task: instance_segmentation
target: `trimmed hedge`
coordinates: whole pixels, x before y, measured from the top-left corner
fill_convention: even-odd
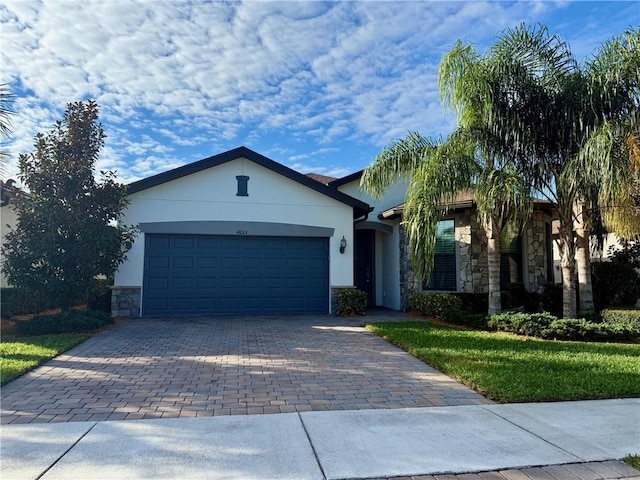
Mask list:
[[[446,322],[453,322],[461,315],[462,305],[462,301],[456,296],[448,294],[425,292],[410,292],[409,301],[411,308],[420,315],[435,317]]]
[[[34,291],[24,288],[19,288],[9,287],[0,289],[0,311],[2,318],[10,318],[14,316],[42,312],[55,306],[55,302],[44,293],[40,291]]]
[[[343,316],[349,316],[356,315],[360,316],[365,315],[368,298],[365,292],[355,288],[340,290],[338,297],[338,315]]]
[[[72,310],[54,315],[38,315],[29,320],[21,321],[17,321],[14,328],[16,333],[26,335],[40,335],[70,333],[77,333],[90,332],[101,328],[106,325],[113,324],[115,320],[106,312],[86,310]]]
[[[493,329],[523,335],[547,339],[569,340],[616,341],[633,340],[640,339],[640,323],[635,323],[609,315],[606,320],[598,321],[592,321],[584,319],[560,319],[547,312],[530,314],[519,311],[509,311],[496,315],[492,315],[488,322],[488,326]]]
[[[487,329],[487,318],[486,313],[477,313],[470,309],[463,308],[463,303],[464,295],[477,295],[475,294],[446,294],[431,292],[415,292],[410,292],[409,299],[411,309],[418,314],[422,316],[431,316],[448,323],[482,329]],[[480,297],[468,297],[476,300]]]
[[[632,325],[636,325],[640,326],[640,309],[630,309],[606,309],[601,311],[600,314],[603,322],[618,322],[627,323]]]
[[[486,315],[488,308],[488,293],[477,293],[457,292],[453,292],[449,295],[452,295],[460,299],[462,304],[462,308],[475,314],[482,314]]]

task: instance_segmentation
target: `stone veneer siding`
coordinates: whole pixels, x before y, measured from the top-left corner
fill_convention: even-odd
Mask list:
[[[141,313],[140,309],[141,303],[141,287],[123,286],[115,286],[110,288],[112,288],[111,308],[111,313],[113,317],[139,317]]]
[[[454,215],[455,223],[455,235],[457,248],[458,284],[458,291],[474,293],[488,293],[487,239],[483,228],[479,223],[475,209],[467,209]],[[540,292],[547,283],[547,256],[545,224],[551,222],[549,215],[543,212],[535,211],[524,230],[523,249],[523,271],[526,290],[533,292]],[[409,291],[422,289],[420,283],[415,277],[413,270],[408,236],[404,227],[400,224],[400,286],[401,308],[405,311],[409,309]]]
[[[536,292],[541,293],[545,285],[549,284],[547,276],[547,265],[552,259],[547,258],[546,231],[546,224],[551,224],[552,220],[548,214],[538,211],[533,214],[525,229],[527,243],[522,248],[526,248],[525,255],[528,280],[527,291]]]
[[[421,288],[420,282],[416,279],[414,274],[408,235],[402,224],[400,224],[399,229],[400,268],[400,305],[402,311],[407,311],[410,309],[409,300],[409,292],[422,289]]]
[[[331,286],[330,301],[330,312],[333,314],[337,314],[338,310],[338,300],[340,292],[344,290],[357,288],[354,286]]]

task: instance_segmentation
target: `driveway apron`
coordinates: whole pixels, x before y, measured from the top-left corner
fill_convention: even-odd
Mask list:
[[[2,424],[135,419],[299,412],[325,410],[347,410],[487,404],[492,402],[364,329],[363,321],[410,320],[406,315],[394,314],[361,318],[343,318],[328,316],[302,316],[147,318],[126,320],[4,386],[2,390]]]

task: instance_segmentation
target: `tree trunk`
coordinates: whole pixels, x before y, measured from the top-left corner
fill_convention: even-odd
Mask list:
[[[590,235],[591,231],[589,218],[583,203],[579,202],[576,207],[577,211],[576,234],[576,262],[578,277],[579,300],[578,307],[578,311],[582,313],[593,313],[594,309],[593,294],[591,277],[590,254]]]
[[[488,278],[488,315],[497,314],[501,312],[501,298],[500,275],[500,263],[501,259],[500,246],[500,239],[498,234],[492,225],[486,228],[487,244]]]
[[[576,249],[573,234],[573,220],[570,214],[567,218],[561,218],[560,222],[560,241],[561,261],[563,292],[563,318],[576,318],[576,290],[575,267],[575,257]]]

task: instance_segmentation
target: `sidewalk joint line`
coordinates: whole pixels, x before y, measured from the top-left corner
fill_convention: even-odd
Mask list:
[[[66,450],[50,465],[39,475],[37,476],[35,480],[39,480],[46,474],[71,450],[87,435],[91,432],[98,422],[94,422],[94,424],[83,434]]]
[[[479,406],[486,411],[509,423],[533,436],[554,447],[578,459],[579,462],[587,462],[588,460],[582,458],[560,446],[548,440],[516,423],[488,409],[483,405]]]
[[[324,470],[317,452],[314,446],[309,433],[300,412],[296,412],[299,418],[303,429],[310,445],[313,453],[322,475],[325,480],[328,478]]]

